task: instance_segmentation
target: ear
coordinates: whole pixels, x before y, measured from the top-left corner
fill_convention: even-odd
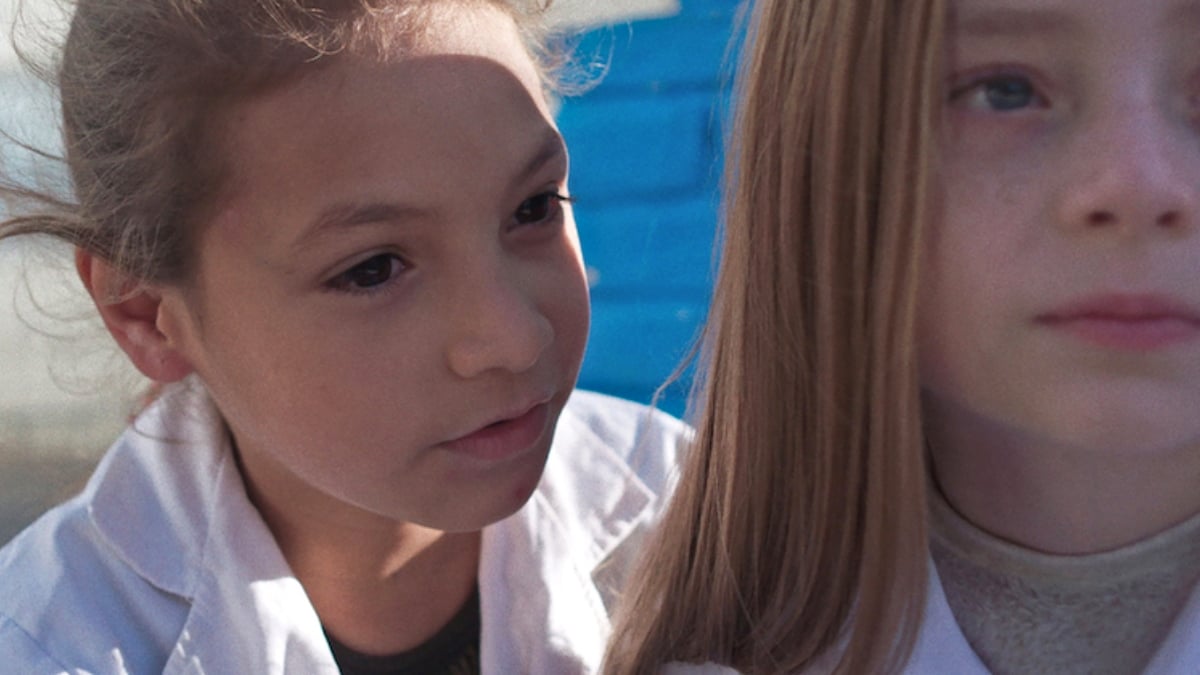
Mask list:
[[[170,383],[181,379],[193,371],[192,365],[174,342],[158,328],[164,309],[162,292],[128,276],[93,254],[78,248],[75,256],[76,268],[83,283],[95,304],[107,329],[140,372],[152,380],[161,383]]]

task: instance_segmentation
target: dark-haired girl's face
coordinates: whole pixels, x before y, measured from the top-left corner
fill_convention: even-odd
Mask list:
[[[210,390],[233,432],[253,495],[272,509],[352,526],[381,518],[452,530],[474,530],[510,514],[525,501],[538,483],[556,421],[579,372],[588,324],[587,287],[567,195],[567,154],[541,93],[539,77],[510,18],[495,9],[465,5],[434,21],[414,52],[388,62],[347,54],[313,74],[234,108],[226,120],[225,148],[232,158],[231,198],[201,236],[196,289],[168,295],[169,331]]]
[[[943,160],[946,210],[933,232],[922,299],[921,348],[923,381],[942,418],[987,439],[1007,438],[1014,446],[1158,454],[1200,445],[1200,50],[1200,2],[1181,0],[957,0],[949,40],[949,68]]]

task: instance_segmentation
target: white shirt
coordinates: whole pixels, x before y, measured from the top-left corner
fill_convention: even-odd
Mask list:
[[[84,673],[333,674],[338,672],[315,611],[247,494],[220,420],[202,390],[175,387],[144,414],[108,451],[82,495],[47,513],[0,551],[0,674]],[[675,477],[675,452],[688,433],[683,423],[639,405],[595,394],[577,392],[563,411],[543,478],[531,499],[516,514],[483,530],[479,576],[482,628],[480,655],[483,673],[561,675],[596,672],[610,628],[608,610],[643,532],[652,524]]]
[[[974,653],[955,620],[946,598],[934,565],[929,562],[930,572],[924,618],[913,652],[903,671],[903,675],[990,675],[989,671]],[[1143,675],[1194,675],[1200,672],[1200,589],[1196,589],[1178,616],[1172,629]],[[704,665],[671,664],[663,669],[663,675],[737,675],[733,669],[710,664]],[[810,675],[822,675],[831,671],[831,667],[816,667],[810,671]]]

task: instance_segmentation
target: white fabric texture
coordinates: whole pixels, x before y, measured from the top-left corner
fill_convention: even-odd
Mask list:
[[[0,552],[0,674],[86,673],[105,674],[180,673],[333,674],[338,672],[313,607],[246,493],[222,424],[199,384],[171,389],[111,447],[82,494],[39,519]],[[575,392],[561,416],[543,478],[532,498],[518,513],[484,529],[479,576],[482,621],[481,660],[483,673],[564,675],[597,672],[610,626],[607,610],[643,532],[652,525],[675,479],[676,451],[689,435],[683,423],[643,406],[592,393]]]

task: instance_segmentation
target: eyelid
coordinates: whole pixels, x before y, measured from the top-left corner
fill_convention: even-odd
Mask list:
[[[947,77],[948,89],[952,92],[979,82],[1006,76],[1015,77],[1025,77],[1031,80],[1035,79],[1034,75],[1030,73],[1028,68],[1017,63],[1002,61],[970,66],[962,68],[957,68]]]
[[[1031,91],[1036,108],[1047,108],[1050,103],[1046,94],[1046,88],[1039,77],[1027,68],[1013,64],[1001,64],[969,69],[965,72],[956,74],[947,79],[947,100],[952,104],[961,102],[965,96],[990,82],[1007,79],[1019,79],[1027,81],[1031,87]]]
[[[355,262],[339,265],[336,272],[326,278],[322,283],[322,289],[331,292],[357,296],[375,296],[389,291],[397,286],[401,277],[412,270],[413,266],[403,255],[396,251],[390,250],[378,250],[356,258]],[[342,284],[343,278],[361,266],[380,257],[387,257],[398,262],[399,268],[389,274],[388,278],[375,286],[365,287],[356,287],[351,283]]]
[[[561,204],[575,204],[577,200],[576,196],[572,194],[566,194],[560,190],[553,190],[542,194],[549,194],[551,198],[557,201]]]
[[[566,205],[572,205],[576,203],[576,197],[572,194],[566,194],[565,191],[558,189],[554,189],[537,195],[538,197],[545,196],[549,196],[550,199],[558,203],[560,210]]]
[[[564,205],[574,203],[576,198],[565,193],[560,182],[539,191],[523,199],[512,212],[513,227],[542,224],[561,219],[564,214]],[[541,220],[521,221],[517,216],[523,208],[533,200],[545,199],[554,203],[551,207],[556,211]]]

